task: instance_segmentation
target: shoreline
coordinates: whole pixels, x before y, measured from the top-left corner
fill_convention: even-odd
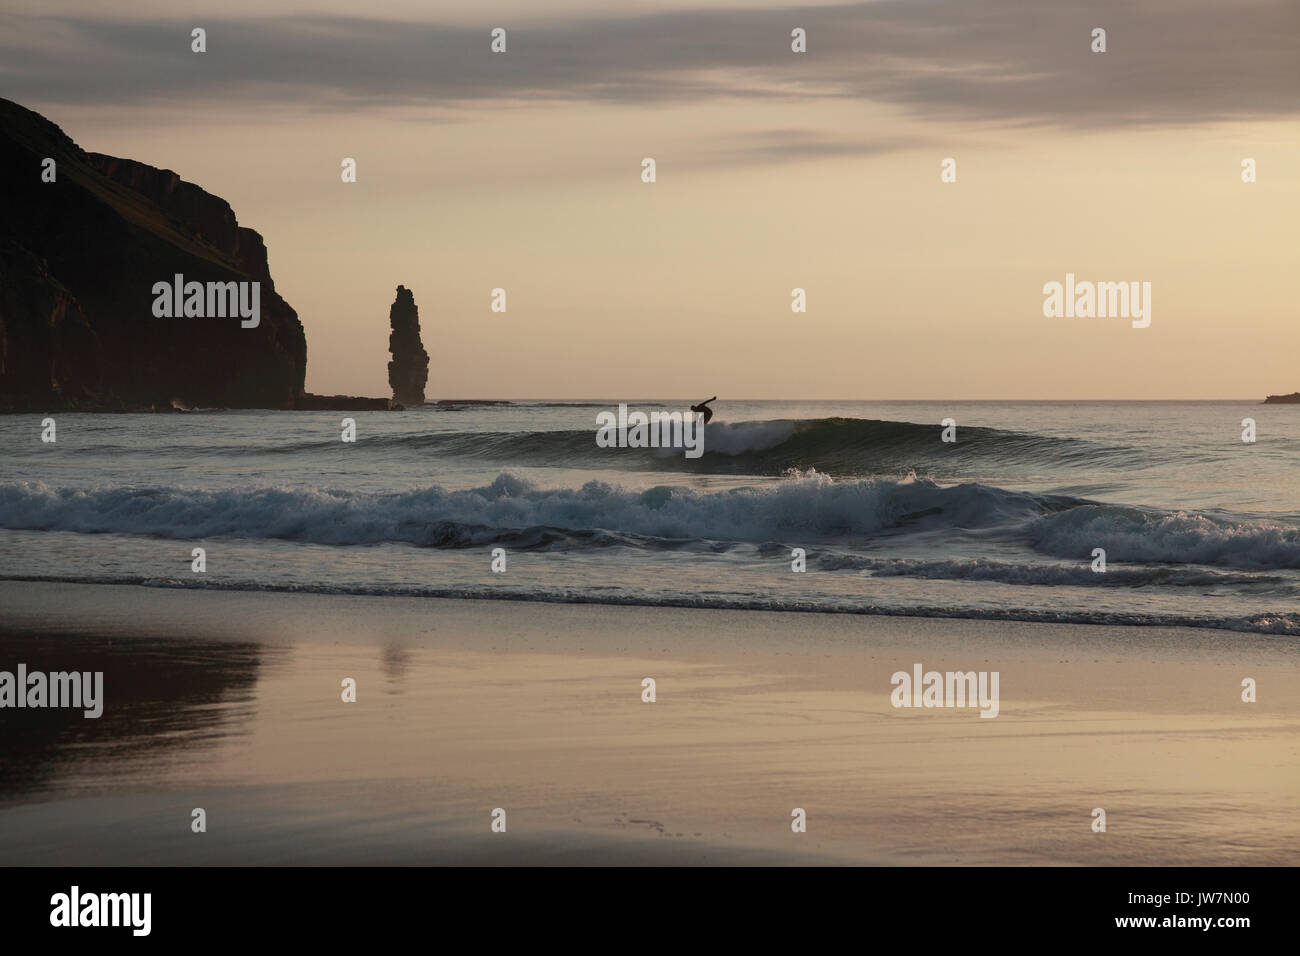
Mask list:
[[[650,601],[632,596],[549,594],[493,588],[467,593],[462,590],[430,588],[386,591],[381,588],[267,584],[254,587],[235,582],[184,583],[180,580],[154,580],[133,576],[115,580],[81,581],[58,576],[12,575],[0,578],[0,584],[53,584],[90,587],[133,587],[164,591],[217,592],[237,594],[270,594],[443,601],[481,601],[565,605],[731,611],[746,613],[803,614],[877,618],[901,618],[941,621],[985,621],[994,623],[1136,628],[1183,628],[1286,638],[1299,635],[1286,629],[1229,626],[1240,619],[1164,617],[1121,612],[1098,612],[1092,617],[1081,617],[1075,612],[1017,609],[947,609],[924,607],[893,607],[873,605],[865,607],[801,606],[778,601],[715,599],[694,600],[667,598]],[[1258,618],[1268,618],[1279,612],[1260,612]]]

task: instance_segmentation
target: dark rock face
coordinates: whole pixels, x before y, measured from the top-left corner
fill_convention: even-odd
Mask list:
[[[1296,392],[1288,395],[1271,395],[1266,397],[1265,404],[1300,404],[1300,392]]]
[[[63,395],[70,401],[96,403],[103,382],[99,364],[100,343],[75,297],[47,272],[44,262],[10,239],[0,239],[0,400],[7,393],[18,395]]]
[[[393,391],[393,401],[406,406],[418,406],[424,403],[428,371],[429,357],[421,342],[418,311],[411,291],[399,285],[395,302],[390,309],[390,327],[389,350],[393,357],[388,365],[390,385]]]
[[[402,410],[403,406],[390,399],[382,398],[372,398],[342,395],[324,396],[305,392],[299,399],[295,407],[300,410],[330,410],[353,411],[380,410]]]
[[[166,170],[82,150],[53,123],[11,101],[0,99],[0,286],[0,407],[38,409],[168,407],[175,397],[194,407],[293,408],[304,391],[307,340],[296,312],[275,292],[261,235],[239,225],[228,203]],[[260,282],[260,325],[243,329],[239,318],[155,318],[153,284],[171,280],[178,273],[188,282]],[[56,160],[56,181],[41,181],[44,158]]]

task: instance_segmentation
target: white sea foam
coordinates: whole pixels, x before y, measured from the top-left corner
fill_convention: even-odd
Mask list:
[[[1109,561],[1174,562],[1249,568],[1300,568],[1300,529],[1267,520],[1238,521],[1181,512],[1170,513],[1035,495],[976,484],[943,486],[924,478],[834,480],[813,472],[793,474],[784,481],[708,493],[670,484],[636,492],[599,480],[575,489],[543,489],[522,478],[504,473],[489,485],[455,492],[433,487],[401,493],[372,493],[323,489],[208,490],[116,487],[72,491],[33,481],[0,485],[0,528],[154,535],[177,538],[226,536],[281,539],[339,545],[393,541],[427,545],[463,545],[492,539],[495,534],[535,528],[609,532],[679,540],[838,542],[851,546],[881,532],[903,533],[941,529],[1018,529],[1028,545],[1050,555],[1083,559],[1096,547],[1106,548]]]

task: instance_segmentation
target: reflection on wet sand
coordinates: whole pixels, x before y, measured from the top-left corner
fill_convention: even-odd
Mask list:
[[[205,752],[224,740],[248,732],[254,713],[254,696],[259,670],[267,659],[284,654],[283,650],[253,643],[175,641],[147,638],[125,641],[120,638],[51,636],[38,633],[0,633],[0,669],[13,671],[20,662],[30,670],[104,672],[104,713],[99,719],[85,719],[79,708],[0,708],[0,803],[31,799],[69,791],[111,789],[116,781],[131,777],[133,787],[148,779],[164,780],[179,763],[201,761]]]
[[[394,643],[389,643],[382,648],[381,661],[384,675],[388,682],[388,690],[393,693],[401,693],[403,680],[407,675],[412,663],[412,657],[410,648]]]

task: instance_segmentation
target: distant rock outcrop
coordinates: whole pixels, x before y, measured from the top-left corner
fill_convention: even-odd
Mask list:
[[[388,366],[389,380],[393,393],[393,401],[404,406],[418,406],[424,404],[428,371],[429,357],[421,342],[418,310],[411,291],[399,284],[395,301],[390,309],[390,327],[389,350],[393,357]]]
[[[1265,400],[1264,404],[1300,404],[1300,392],[1296,392],[1288,395],[1269,395]]]
[[[51,410],[62,407],[97,409],[169,407],[174,399],[196,407],[293,408],[300,401],[305,383],[306,339],[296,312],[275,292],[261,235],[239,225],[229,204],[171,172],[130,160],[83,151],[53,123],[15,103],[0,98],[0,407]],[[240,318],[159,318],[154,315],[154,285],[178,275],[199,283],[260,282],[260,323],[242,328]],[[42,180],[47,158],[54,161],[54,182]]]
[[[342,395],[324,396],[304,392],[295,407],[301,410],[331,410],[354,411],[377,410],[403,410],[402,405],[390,399],[384,398],[372,398]]]

